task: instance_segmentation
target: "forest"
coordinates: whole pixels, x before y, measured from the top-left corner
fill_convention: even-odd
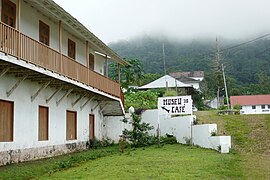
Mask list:
[[[222,83],[223,80],[218,78],[218,74],[216,64],[216,39],[179,40],[166,37],[154,37],[143,35],[129,40],[110,43],[109,46],[120,55],[128,59],[137,59],[142,65],[145,77],[157,77],[165,74],[164,70],[163,51],[162,47],[164,43],[166,73],[180,71],[205,71],[205,80],[203,81],[201,86],[203,95],[210,98],[215,96],[217,85]],[[220,63],[224,65],[227,83],[228,85],[229,95],[267,94],[270,94],[270,39],[265,37],[249,42],[248,41],[253,38],[242,40],[219,39],[218,44],[220,51]]]

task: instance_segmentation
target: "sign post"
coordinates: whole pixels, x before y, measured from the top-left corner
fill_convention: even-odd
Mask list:
[[[192,101],[191,96],[174,96],[172,97],[166,97],[158,98],[158,127],[157,131],[158,139],[158,144],[160,147],[160,115],[186,115],[190,114],[191,115],[193,114],[192,105],[193,104]]]

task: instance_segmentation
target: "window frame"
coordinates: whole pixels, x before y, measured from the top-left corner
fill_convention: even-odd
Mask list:
[[[75,111],[71,111],[67,110],[66,113],[66,140],[68,141],[77,140],[77,112]],[[75,120],[74,118],[75,123],[73,122],[74,124],[72,125],[75,125],[76,126],[72,128],[74,128],[73,130],[75,131],[75,135],[76,136],[72,137],[72,134],[68,134],[71,132],[69,131],[72,124],[70,124],[68,123],[73,123],[69,121],[71,120],[67,118],[69,118],[68,114],[70,113],[75,114]]]
[[[74,40],[68,39],[68,57],[69,57],[75,60],[76,58],[76,42],[72,41]]]
[[[256,105],[252,105],[252,109],[256,109]]]
[[[0,142],[13,142],[14,140],[14,103],[13,101],[9,101],[3,100],[0,99],[0,113],[1,111],[1,103],[7,103],[11,106],[10,113],[11,121],[9,122],[9,126],[10,128],[8,132],[6,133],[9,133],[9,135],[3,133],[1,136],[1,132],[4,132],[4,130],[8,131],[7,130],[7,129],[3,127],[1,128],[5,129],[3,130],[2,131],[0,126]],[[0,122],[2,121],[0,115]],[[4,123],[3,121],[1,124]],[[8,122],[5,123],[8,124]],[[5,119],[7,119],[6,117]],[[6,136],[8,137],[5,137]]]
[[[40,42],[45,45],[48,46],[50,46],[50,26],[42,21],[40,19],[39,22],[39,42]],[[49,31],[47,33],[43,33],[44,31],[45,30]],[[44,39],[47,39],[47,41],[44,41]]]
[[[266,106],[265,105],[261,105],[261,109],[266,109]]]
[[[49,139],[49,107],[41,106],[39,106],[38,117],[38,141],[48,141]],[[44,131],[46,132],[42,134],[46,134],[45,136],[47,137],[43,137],[41,133],[41,132],[43,128],[44,130],[44,126],[42,129],[41,125],[41,109],[46,109],[46,126]]]
[[[17,14],[17,11],[16,4],[9,0],[2,0],[1,15],[1,21],[6,24],[14,28],[16,28],[16,22],[17,18],[16,20],[17,16],[16,18]],[[6,5],[15,9],[14,13],[13,14],[9,12],[6,12],[4,8],[3,9],[4,5]],[[6,14],[8,18],[8,22],[9,21],[11,17],[13,20],[13,26],[8,23],[4,22],[5,21],[4,19],[4,15]]]

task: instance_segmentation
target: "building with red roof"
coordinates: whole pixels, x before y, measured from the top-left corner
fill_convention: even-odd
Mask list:
[[[232,107],[233,107],[236,105],[240,105],[241,107],[240,114],[270,114],[270,94],[266,95],[253,95],[235,96],[231,96],[230,99]]]

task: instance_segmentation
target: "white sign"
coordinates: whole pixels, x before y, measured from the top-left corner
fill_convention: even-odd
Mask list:
[[[179,115],[192,114],[192,101],[191,96],[175,96],[173,97],[166,97],[158,98],[158,109],[159,115]]]

